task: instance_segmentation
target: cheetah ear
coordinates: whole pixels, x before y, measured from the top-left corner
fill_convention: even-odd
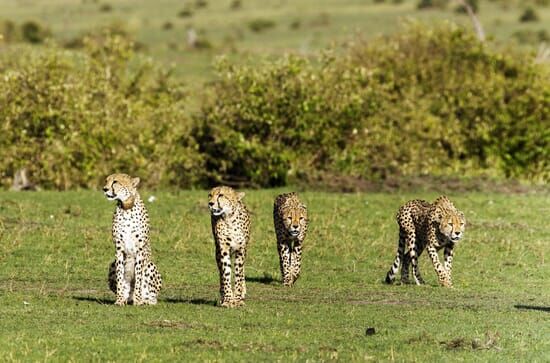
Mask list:
[[[239,201],[243,199],[245,195],[245,193],[243,192],[238,192],[237,195],[237,197]]]
[[[136,177],[132,179],[131,183],[134,188],[137,188],[138,184],[139,186],[140,178],[138,177]]]

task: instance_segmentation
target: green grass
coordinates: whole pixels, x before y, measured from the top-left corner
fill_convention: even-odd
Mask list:
[[[425,255],[420,258],[427,286],[387,286],[381,282],[394,257],[397,231],[393,216],[401,203],[414,197],[433,199],[436,194],[352,194],[302,193],[311,217],[311,227],[306,241],[302,277],[294,288],[281,287],[271,214],[272,200],[280,190],[249,191],[245,199],[253,215],[253,230],[247,263],[248,295],[246,307],[230,310],[216,307],[218,280],[205,191],[154,194],[158,201],[147,203],[151,217],[154,257],[165,280],[159,304],[153,307],[113,307],[114,296],[106,286],[107,267],[115,255],[109,232],[114,206],[97,191],[24,193],[0,192],[0,356],[5,360],[44,361],[221,361],[332,361],[445,361],[540,362],[548,360],[550,329],[550,271],[545,255],[549,248],[550,228],[547,223],[550,195],[459,194],[450,196],[469,219],[465,238],[457,249],[454,265],[454,290],[436,286],[437,278]],[[375,327],[376,334],[365,336],[366,327]],[[142,192],[145,199],[152,193]]]
[[[195,1],[167,0],[109,0],[101,1],[63,0],[49,1],[28,0],[4,2],[0,18],[20,22],[31,19],[36,20],[49,27],[57,40],[66,40],[98,27],[115,23],[122,24],[139,41],[146,45],[151,56],[162,63],[174,65],[177,74],[194,86],[213,77],[212,61],[218,56],[226,55],[231,59],[238,61],[248,56],[254,59],[264,56],[291,53],[311,54],[334,43],[355,38],[359,34],[366,38],[394,32],[399,28],[404,19],[411,18],[428,23],[449,20],[471,26],[468,17],[454,12],[454,4],[443,10],[428,10],[420,11],[416,9],[417,0],[406,0],[397,6],[390,0],[380,4],[363,0],[302,0],[292,1],[270,0],[242,0],[242,7],[237,10],[229,10],[230,0],[208,0],[205,8],[195,8]],[[502,43],[514,42],[511,35],[518,30],[550,31],[550,7],[537,7],[540,22],[521,24],[518,20],[525,7],[514,1],[509,7],[504,7],[497,2],[481,1],[479,15],[488,36]],[[214,46],[209,50],[193,50],[186,47],[186,30],[190,25]],[[274,22],[276,26],[259,33],[252,32],[247,25],[255,19],[266,19]],[[192,9],[193,16],[182,18],[177,15],[186,5]],[[112,10],[108,12],[99,11],[103,4],[111,4]],[[173,29],[164,30],[163,25],[168,22],[172,23]],[[527,48],[536,50],[537,43]],[[292,23],[299,23],[299,27],[292,27]]]

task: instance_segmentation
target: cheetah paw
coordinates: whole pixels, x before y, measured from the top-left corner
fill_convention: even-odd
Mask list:
[[[127,304],[126,300],[121,299],[117,299],[114,304],[118,306],[123,306]]]

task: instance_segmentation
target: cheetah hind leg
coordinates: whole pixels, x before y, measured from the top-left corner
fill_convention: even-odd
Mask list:
[[[115,264],[116,266],[116,260],[115,260],[110,264],[109,268],[108,277],[108,281],[109,287],[112,292],[116,294],[117,289],[116,278],[116,269]]]
[[[411,262],[410,257],[406,255],[405,254],[403,261],[401,280],[402,284],[410,284],[411,282],[409,278],[409,269]],[[417,265],[416,281],[417,280],[419,284],[425,284],[425,282],[422,277],[419,269]]]
[[[398,253],[396,257],[395,257],[394,261],[391,266],[390,269],[387,274],[385,279],[385,283],[390,284],[391,284],[395,281],[395,277],[398,271],[400,264],[402,260],[402,253]]]
[[[157,297],[162,285],[162,279],[157,267],[153,262],[149,262],[144,272],[143,285],[142,294],[143,304],[152,305],[157,304]]]

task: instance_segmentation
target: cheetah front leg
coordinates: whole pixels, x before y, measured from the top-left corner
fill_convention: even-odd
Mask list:
[[[295,243],[292,250],[291,259],[291,282],[293,285],[295,281],[299,278],[301,271],[302,248],[302,247],[301,243],[297,242],[295,242]]]
[[[235,251],[235,297],[234,301],[236,306],[243,305],[246,293],[246,288],[245,271],[244,266],[246,255],[246,248],[242,248]]]
[[[116,298],[115,305],[120,305],[118,306],[126,305],[128,297],[125,294],[125,290],[126,288],[124,279],[125,273],[125,257],[123,251],[117,251],[116,255],[115,264],[116,293]]]
[[[145,257],[142,252],[138,252],[136,256],[134,269],[135,273],[134,275],[135,280],[133,301],[134,305],[142,305],[144,302],[143,297],[143,286],[144,278],[143,280],[144,268]]]
[[[446,287],[451,287],[450,281],[448,277],[449,276],[444,266],[440,263],[436,248],[434,244],[430,242],[426,248],[429,255],[432,261],[435,270],[438,276],[439,282],[442,285]]]
[[[452,279],[451,275],[452,269],[453,254],[453,250],[452,246],[446,246],[444,250],[444,266],[447,273],[448,283],[449,286],[452,287]]]
[[[231,287],[231,259],[230,255],[229,248],[225,248],[222,250],[217,243],[216,248],[216,259],[220,277],[220,306],[225,307],[231,307],[233,302],[233,293]]]
[[[292,275],[290,270],[291,264],[291,255],[290,248],[287,242],[283,240],[278,242],[278,250],[280,261],[280,266],[282,277],[284,287],[285,286],[292,286]]]

